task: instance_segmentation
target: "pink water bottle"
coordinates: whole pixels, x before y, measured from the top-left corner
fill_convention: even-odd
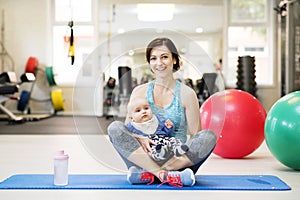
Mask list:
[[[68,162],[69,156],[66,154],[65,154],[63,150],[56,152],[55,156],[54,157],[54,185],[61,186],[68,185]]]

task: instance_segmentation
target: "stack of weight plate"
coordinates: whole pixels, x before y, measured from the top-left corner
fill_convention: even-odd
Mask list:
[[[256,97],[256,89],[257,91],[256,85],[257,85],[255,80],[256,78],[255,72],[256,74],[255,66],[255,57],[247,56],[240,56],[242,57],[238,57],[237,76],[237,80],[236,85],[238,90],[239,89],[245,91],[251,94]]]
[[[47,66],[45,70],[41,69],[38,68],[39,63],[37,58],[35,57],[29,57],[26,64],[25,71],[27,73],[33,73],[36,77],[37,79],[37,72],[38,70],[44,72],[45,74],[50,87],[51,87],[50,95],[49,99],[52,103],[55,112],[59,111],[63,111],[65,109],[64,102],[63,94],[61,89],[56,87],[58,86],[57,85],[55,81],[55,75],[53,71],[53,67],[51,66]],[[34,87],[32,86],[30,91],[24,90],[21,92],[17,108],[20,111],[24,112],[28,107],[29,100],[33,100],[38,101],[37,99],[32,99],[30,96]],[[42,101],[46,101],[44,100],[39,100]]]
[[[65,109],[64,102],[63,94],[61,89],[56,87],[57,85],[55,81],[55,74],[53,72],[53,67],[51,66],[47,66],[45,70],[46,76],[50,86],[52,87],[51,93],[51,97],[52,103],[56,112],[59,111],[63,111]]]

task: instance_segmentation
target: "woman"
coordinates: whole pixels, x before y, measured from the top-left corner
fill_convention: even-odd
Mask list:
[[[135,98],[146,98],[151,106],[153,113],[165,119],[170,119],[175,125],[173,134],[171,136],[178,138],[189,146],[189,151],[181,157],[174,156],[163,163],[156,162],[149,157],[150,145],[155,143],[148,138],[135,135],[128,131],[122,122],[114,121],[108,128],[108,134],[113,145],[125,162],[129,169],[128,180],[131,184],[148,183],[152,183],[155,177],[163,183],[168,183],[175,186],[192,186],[195,182],[194,174],[211,153],[216,143],[216,136],[212,131],[206,130],[201,130],[199,107],[197,97],[194,90],[174,79],[173,75],[180,67],[180,57],[174,44],[169,38],[156,38],[148,44],[146,51],[146,57],[151,69],[155,76],[155,80],[136,87],[131,94],[130,101],[134,101]],[[190,138],[187,142],[187,134],[190,134]]]

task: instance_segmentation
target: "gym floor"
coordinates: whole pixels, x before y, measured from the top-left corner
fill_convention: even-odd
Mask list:
[[[289,191],[182,191],[178,190],[166,191],[155,191],[151,190],[147,191],[119,190],[0,190],[0,194],[1,200],[16,199],[29,200],[41,199],[45,200],[64,199],[80,200],[85,199],[141,199],[145,200],[150,199],[214,199],[234,199],[255,200],[259,199],[286,200],[294,200],[299,199],[300,191],[300,173],[284,166],[273,157],[264,142],[255,152],[243,159],[223,159],[213,154],[199,170],[197,174],[226,175],[233,175],[237,174],[250,175],[273,175],[277,176],[289,185],[293,189]],[[122,173],[104,165],[96,160],[89,152],[82,143],[81,137],[76,133],[76,129],[72,117],[52,117],[50,118],[35,122],[29,122],[19,125],[9,125],[4,121],[0,121],[0,181],[2,181],[11,175],[25,173],[25,174],[34,173],[48,174],[53,172],[53,154],[58,150],[64,149],[66,153],[70,155],[69,168],[69,173],[76,174],[95,174]],[[105,119],[101,119],[105,127],[109,123]],[[104,153],[108,152],[103,149]]]

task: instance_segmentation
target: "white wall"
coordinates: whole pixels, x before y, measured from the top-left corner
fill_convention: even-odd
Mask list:
[[[5,41],[4,41],[7,51],[10,53],[14,60],[16,69],[19,75],[24,72],[26,63],[29,56],[34,56],[38,58],[41,65],[46,65],[51,64],[51,35],[52,35],[49,16],[50,16],[50,1],[44,0],[0,0],[0,9],[5,11]]]

